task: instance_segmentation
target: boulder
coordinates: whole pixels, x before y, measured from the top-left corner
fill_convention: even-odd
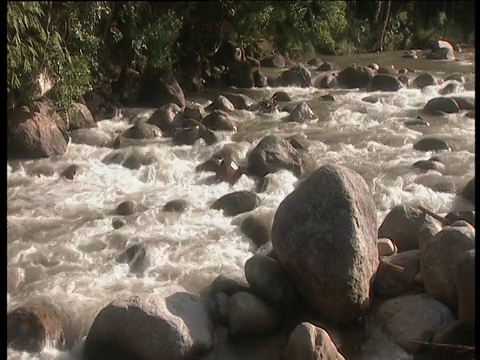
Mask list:
[[[378,266],[376,211],[371,193],[365,181],[358,173],[339,165],[324,165],[299,184],[296,189],[283,200],[276,212],[272,229],[272,244],[278,259],[293,279],[302,296],[317,312],[333,323],[347,323],[358,318],[369,305],[370,299],[370,286]]]
[[[210,291],[211,294],[221,293],[225,293],[226,295],[230,297],[237,293],[242,292],[251,292],[248,283],[243,279],[236,279],[227,277],[223,275],[218,275],[211,284]]]
[[[225,112],[230,112],[235,110],[235,108],[233,104],[226,97],[222,95],[219,95],[206,109],[207,111],[211,111],[218,110]]]
[[[367,67],[375,71],[377,71],[381,68],[380,67],[377,63],[369,63],[371,64],[367,65]]]
[[[228,326],[229,303],[230,297],[221,291],[217,293],[209,295],[208,300],[209,309],[213,320],[217,323],[223,326]]]
[[[112,84],[112,89],[114,93],[118,94],[120,102],[125,106],[133,106],[138,104],[138,97],[139,99],[141,77],[138,72],[130,68],[122,68],[122,70],[117,81]]]
[[[270,173],[274,173],[281,170],[288,170],[293,172],[296,176],[300,176],[305,171],[305,164],[300,154],[289,142],[274,135],[265,136],[248,155],[248,169],[251,174],[257,176],[262,177]]]
[[[36,166],[29,171],[29,175],[34,176],[48,176],[46,177],[53,176],[55,173],[55,168],[52,166],[48,164],[43,164]]]
[[[439,84],[437,79],[432,73],[428,72],[422,72],[418,76],[417,75],[413,81],[413,86],[417,88],[423,88],[427,86],[435,85]]]
[[[288,122],[294,122],[303,123],[307,121],[313,120],[318,118],[313,111],[307,104],[307,103],[304,101],[294,107],[287,118]]]
[[[475,331],[475,250],[469,250],[459,257],[456,265],[454,269],[454,279],[458,296],[458,316],[461,323],[471,330]]]
[[[76,164],[72,164],[68,166],[61,172],[60,176],[68,180],[73,180],[77,174],[81,167]]]
[[[440,60],[455,60],[455,51],[453,46],[448,42],[443,40],[438,40],[440,41],[435,42],[433,49],[432,49],[431,53],[427,54],[427,59]]]
[[[317,58],[313,58],[311,59],[307,62],[307,66],[308,65],[316,67],[320,66],[322,63],[323,62],[319,59]]]
[[[286,86],[284,87],[291,86],[302,87],[302,88],[311,86],[312,80],[310,71],[301,65],[297,65],[285,71],[279,76],[278,81],[279,86]]]
[[[243,292],[239,292],[230,297],[229,302],[229,308],[228,323],[229,333],[233,338],[237,338],[257,336],[264,336],[272,334],[281,326],[282,322],[281,315],[264,301],[249,293]]]
[[[314,82],[314,86],[317,88],[327,88],[332,89],[330,88],[335,88],[337,84],[337,77],[331,74],[322,77],[316,78]]]
[[[375,91],[385,91],[394,92],[400,90],[403,86],[402,84],[398,79],[393,76],[386,74],[379,74],[374,76],[370,84],[371,89]]]
[[[423,254],[425,248],[429,242],[433,240],[436,235],[444,229],[444,224],[438,220],[434,218],[429,215],[426,215],[426,221],[420,228],[418,235],[418,243],[421,254]]]
[[[210,130],[205,128],[203,124],[199,123],[198,125],[192,126],[187,128],[181,129],[175,132],[172,138],[173,144],[178,145],[193,145],[197,140],[203,139],[207,145],[212,145],[218,141],[217,136]]]
[[[145,246],[141,244],[135,244],[128,247],[124,252],[117,256],[116,261],[119,263],[124,263],[128,264],[131,271],[134,272],[139,272],[145,269],[146,263],[146,256],[147,254]]]
[[[251,63],[247,61],[234,61],[230,66],[226,74],[226,77],[228,86],[233,86],[239,88],[252,88],[254,85],[254,81],[252,67]]]
[[[271,220],[259,217],[254,215],[250,215],[243,220],[240,230],[244,234],[257,246],[259,247],[269,242],[271,235]]]
[[[451,99],[452,99],[457,103],[460,110],[465,110],[474,111],[475,109],[475,99],[474,97],[460,96],[452,96]]]
[[[101,147],[110,147],[112,144],[112,139],[108,134],[101,132],[97,129],[79,129],[71,132],[70,133],[71,142],[77,144],[85,144],[90,146]]]
[[[207,114],[202,105],[194,104],[192,105],[187,105],[185,109],[183,114],[184,118],[188,119],[192,119],[201,122],[201,121]]]
[[[93,90],[82,96],[85,105],[88,107],[92,114],[95,121],[97,122],[102,120],[111,119],[118,115],[118,107],[114,103],[104,92]]]
[[[162,211],[167,212],[172,212],[181,213],[185,212],[188,206],[188,202],[186,200],[180,199],[176,199],[178,200],[173,200],[168,202],[163,206]]]
[[[298,325],[290,335],[281,360],[345,360],[345,358],[340,354],[328,333],[323,329],[315,326],[307,322],[303,322]]]
[[[427,293],[434,298],[449,306],[457,306],[458,302],[458,297],[454,277],[454,270],[459,260],[466,251],[475,249],[475,229],[468,225],[466,226],[447,226],[440,232],[435,235],[432,240],[427,243],[423,251],[421,259],[421,274]]]
[[[392,66],[382,66],[378,68],[377,73],[378,74],[389,74],[391,75],[398,74],[398,70],[393,66],[395,65],[390,65]]]
[[[228,114],[221,110],[215,110],[202,119],[202,123],[206,128],[211,130],[230,131],[235,131],[237,130],[236,126],[230,118]]]
[[[255,68],[259,68],[261,65],[261,61],[253,57],[247,56],[246,57],[246,61],[248,61],[254,69]]]
[[[126,216],[128,216],[134,214],[137,207],[137,204],[133,201],[128,200],[122,202],[118,205],[117,206],[115,211],[117,215]]]
[[[261,60],[261,66],[264,67],[269,67],[284,68],[286,65],[285,59],[282,55],[276,54],[275,54],[270,57]]]
[[[439,115],[443,113],[448,113],[446,114],[454,113],[458,113],[460,109],[458,103],[453,98],[445,97],[438,97],[432,99],[428,101],[424,108],[426,112],[432,115]]]
[[[415,295],[406,295],[389,299],[381,303],[374,311],[374,321],[387,336],[395,343],[410,353],[415,354],[419,352],[421,345],[415,342],[430,342],[433,338],[434,334],[449,324],[454,320],[450,310],[444,305],[425,294],[417,294]]]
[[[139,122],[141,123],[137,123],[128,129],[123,132],[120,136],[127,139],[151,139],[156,138],[161,136],[161,132],[157,126],[147,123]]]
[[[143,293],[120,296],[101,310],[96,317],[85,340],[84,353],[84,359],[88,360],[105,359],[161,359],[177,360],[195,358],[208,351],[213,345],[212,326],[206,306],[200,298],[187,292],[179,286],[169,286],[157,289],[155,293]]]
[[[451,83],[447,83],[443,88],[439,89],[439,94],[443,96],[460,92],[460,86],[458,82],[449,82]],[[460,105],[458,101],[456,103]]]
[[[418,241],[420,229],[424,226],[436,227],[436,224],[432,218],[419,209],[405,204],[401,204],[394,207],[386,216],[378,230],[378,238],[388,238],[392,240],[397,247],[399,253],[419,248],[419,243]]]
[[[170,71],[161,71],[157,72],[149,71],[145,71],[143,74],[139,94],[139,99],[142,104],[146,106],[159,108],[172,102],[182,108],[186,106],[184,93],[172,72]]]
[[[119,229],[123,227],[127,224],[125,220],[117,218],[116,218],[112,220],[112,226],[115,230]]]
[[[327,95],[323,95],[319,98],[323,101],[335,101],[335,100],[334,96],[330,94],[325,94]]]
[[[333,65],[329,62],[323,62],[322,64],[318,66],[317,71],[329,71],[333,70]]]
[[[180,108],[177,104],[169,103],[164,105],[155,111],[150,117],[147,121],[148,124],[157,126],[163,133],[169,133],[172,129],[172,124],[177,115],[181,112]]]
[[[265,301],[288,317],[294,316],[298,312],[298,308],[301,301],[300,296],[291,278],[278,261],[266,255],[257,254],[245,262],[245,275],[248,282],[253,293]]]
[[[410,87],[411,83],[410,79],[405,75],[402,75],[398,76],[397,80],[406,87]]]
[[[258,88],[263,88],[267,86],[268,86],[268,82],[267,78],[262,72],[257,69],[258,70],[255,70],[253,74],[254,82],[254,86]]]
[[[253,192],[247,191],[237,191],[228,194],[221,197],[212,204],[211,208],[215,210],[223,210],[224,216],[235,216],[239,214],[251,211],[260,205],[260,200],[257,195]]]
[[[413,166],[415,168],[426,171],[433,170],[435,171],[442,172],[445,170],[445,166],[442,162],[429,159],[430,160],[421,160],[414,163]]]
[[[413,145],[413,149],[419,151],[427,152],[432,151],[450,151],[451,149],[449,145],[443,140],[433,137],[424,137],[418,141]]]
[[[468,201],[473,204],[475,204],[475,177],[473,177],[464,187],[461,193],[461,196]]]
[[[339,73],[337,77],[337,81],[342,87],[347,88],[366,88],[370,83],[374,76],[374,72],[371,68],[355,64],[346,68]]]
[[[72,109],[69,113],[69,130],[73,130],[85,128],[92,128],[96,126],[93,116],[91,112],[85,105],[80,103],[74,104]]]
[[[377,243],[378,255],[381,257],[390,256],[396,254],[398,251],[397,247],[390,238],[378,238]]]
[[[233,104],[235,109],[242,110],[250,110],[250,109],[255,103],[251,98],[246,95],[242,94],[225,93],[224,96],[226,98]]]
[[[452,224],[456,222],[456,221],[463,220],[467,222],[474,227],[475,227],[475,211],[473,210],[469,211],[452,211],[448,213],[445,217]]]
[[[375,286],[377,293],[384,296],[391,297],[400,295],[412,289],[415,285],[415,276],[419,273],[420,267],[420,250],[410,250],[387,257],[382,260],[377,272],[375,279]]]
[[[230,155],[225,157],[221,160],[216,172],[215,176],[216,180],[221,181],[227,182],[233,185],[237,182],[244,173],[243,168],[238,164],[238,160]]]
[[[462,74],[456,73],[451,75],[446,78],[445,77],[445,81],[453,81],[458,82],[462,84],[466,82],[465,79],[465,78]]]
[[[122,163],[121,165],[126,168],[133,170],[140,169],[142,165],[143,166],[147,166],[154,163],[156,160],[156,158],[150,154],[143,154],[137,151],[132,151],[131,153],[127,155],[125,159]]]
[[[39,352],[49,345],[56,347],[57,349],[64,350],[71,346],[69,343],[72,339],[67,339],[66,327],[68,319],[66,313],[57,305],[45,299],[35,299],[22,305],[7,313],[7,346],[18,351],[26,351],[32,353]]]
[[[407,50],[402,57],[405,58],[417,59],[418,57],[416,50]]]
[[[445,360],[456,359],[474,359],[475,347],[475,334],[459,321],[454,321],[443,329],[436,333],[432,343],[439,344],[447,344],[451,346],[432,348],[429,354],[431,359]]]
[[[284,91],[276,91],[272,97],[272,99],[273,99],[278,102],[278,101],[283,102],[292,101],[292,100],[289,94]]]
[[[38,106],[35,104],[29,107],[23,106],[7,113],[9,125],[7,129],[7,158],[31,159],[61,155],[65,153],[68,145],[68,135],[59,128],[55,119],[58,115],[52,111],[51,115],[46,111],[46,107]]]

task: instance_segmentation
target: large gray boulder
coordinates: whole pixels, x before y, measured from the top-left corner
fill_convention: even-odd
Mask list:
[[[374,310],[374,321],[380,328],[391,340],[408,352],[415,354],[419,351],[421,346],[418,342],[430,342],[433,338],[434,334],[452,322],[453,318],[451,311],[444,305],[425,294],[417,294],[415,295],[406,295],[390,299],[383,302]]]
[[[374,76],[374,72],[371,68],[354,64],[346,68],[339,73],[337,77],[337,81],[339,85],[345,88],[366,88],[370,83]]]
[[[468,201],[473,204],[475,204],[475,177],[474,177],[466,184],[461,193],[462,197],[466,199]]]
[[[235,216],[241,213],[247,212],[252,210],[259,206],[260,200],[257,195],[253,192],[249,191],[237,191],[225,195],[221,197],[212,204],[211,208],[215,210],[223,210],[224,215],[229,216]]]
[[[330,336],[324,329],[317,327],[312,324],[307,322],[303,322],[296,327],[290,336],[284,351],[283,360],[346,360],[338,351]]]
[[[427,86],[435,85],[439,84],[437,79],[432,73],[428,72],[423,72],[418,75],[417,75],[413,81],[413,86],[417,88],[423,88]]]
[[[467,251],[475,249],[475,228],[469,225],[465,226],[446,226],[443,231],[439,232],[426,246],[422,254],[421,261],[421,274],[427,293],[435,299],[449,306],[456,306],[458,303],[458,296],[454,278],[455,268],[459,260],[463,255]]]
[[[378,266],[376,211],[370,190],[364,179],[354,171],[339,165],[325,165],[316,170],[297,187],[293,192],[286,197],[277,209],[272,229],[272,244],[278,259],[293,279],[304,299],[319,313],[333,323],[346,323],[356,319],[370,304],[370,285]]]
[[[139,94],[139,101],[146,106],[156,107],[159,108],[172,102],[182,108],[186,105],[184,92],[183,91],[175,77],[171,71],[161,71],[157,72],[153,71],[147,71],[143,73]]]
[[[459,306],[458,308],[459,320],[470,329],[474,331],[475,329],[475,250],[469,250],[460,257],[454,270],[454,278],[456,285]]]
[[[447,97],[438,97],[432,99],[428,101],[424,108],[426,112],[433,115],[437,115],[445,113],[458,113],[460,109],[458,104],[453,98]]]
[[[403,85],[397,78],[391,75],[387,74],[379,74],[374,76],[370,84],[371,89],[375,91],[382,91],[395,92],[401,89]]]
[[[173,123],[176,116],[181,112],[181,108],[177,104],[173,103],[169,103],[161,107],[155,111],[147,121],[148,124],[154,125],[158,127],[163,132],[168,132],[172,130]]]
[[[312,85],[312,80],[310,71],[301,65],[297,65],[290,69],[283,72],[278,78],[276,83],[280,86],[289,86],[304,87],[308,87]]]
[[[253,68],[251,63],[247,61],[243,61],[235,61],[231,63],[228,70],[226,74],[227,83],[229,86],[233,86],[239,88],[252,88],[254,85]]]
[[[79,103],[75,103],[72,108],[69,112],[69,131],[73,130],[85,128],[92,128],[96,126],[96,123],[91,112],[89,108],[83,104]]]
[[[281,170],[288,170],[293,172],[296,176],[300,176],[305,171],[305,163],[300,154],[289,142],[274,135],[268,135],[262,139],[252,151],[248,154],[248,168],[251,175],[263,177],[269,173],[274,173]]]
[[[172,360],[193,358],[209,350],[213,345],[212,325],[205,305],[202,299],[189,293],[179,286],[168,286],[157,290],[157,294],[149,293],[121,296],[102,309],[96,317],[85,341],[84,360],[117,359],[121,360],[134,359],[168,359]]]
[[[87,128],[75,130],[70,133],[71,142],[77,144],[84,144],[92,146],[101,147],[110,147],[112,144],[112,140],[111,136],[106,133],[102,132],[96,128]]]
[[[294,107],[290,113],[287,118],[287,121],[292,122],[304,123],[304,122],[316,119],[318,118],[316,114],[313,111],[308,105],[308,104],[304,101]]]
[[[218,97],[213,100],[213,102],[204,110],[210,111],[219,110],[225,112],[230,112],[235,110],[235,108],[231,101],[224,96],[223,95],[219,95]]]

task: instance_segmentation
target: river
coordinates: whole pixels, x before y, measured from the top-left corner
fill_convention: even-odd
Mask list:
[[[213,201],[232,191],[255,189],[254,181],[244,176],[234,185],[208,183],[209,173],[197,173],[194,168],[227,144],[232,144],[242,158],[266,134],[292,135],[309,140],[309,152],[319,166],[328,163],[342,164],[359,172],[370,185],[378,212],[378,226],[393,206],[403,203],[418,204],[443,215],[452,209],[469,209],[473,208],[454,194],[475,175],[475,120],[464,116],[465,112],[438,117],[424,117],[431,126],[405,126],[403,121],[415,118],[429,99],[437,96],[441,85],[422,90],[408,88],[394,93],[379,93],[383,98],[373,104],[361,100],[371,92],[355,90],[333,90],[310,88],[266,88],[241,91],[257,101],[279,90],[287,91],[294,101],[305,100],[320,119],[303,124],[287,123],[281,120],[287,113],[260,114],[242,110],[233,112],[232,117],[238,124],[238,133],[217,132],[221,142],[209,147],[201,141],[192,146],[173,146],[170,139],[162,138],[139,147],[139,151],[151,154],[156,160],[153,164],[132,170],[116,165],[106,165],[101,160],[113,150],[70,143],[66,155],[57,158],[7,163],[7,311],[35,297],[48,297],[71,310],[80,338],[85,335],[97,311],[119,294],[150,290],[165,284],[179,284],[197,294],[219,274],[242,275],[245,262],[256,250],[238,228],[247,213],[231,218],[209,208]],[[373,61],[381,65],[430,71],[442,79],[453,73],[463,74],[467,81],[462,94],[475,96],[474,50],[459,53],[459,62],[401,58],[402,52],[319,57],[342,68],[353,63],[366,65]],[[280,202],[292,191],[297,180],[292,173],[282,171],[268,176],[272,179],[265,192],[259,194],[261,205],[251,213],[272,216]],[[446,141],[452,148],[451,152],[438,154],[446,166],[443,174],[433,171],[423,173],[411,167],[415,161],[431,158],[432,154],[413,150],[412,144],[425,135],[434,135]],[[142,275],[129,274],[128,264],[117,264],[115,259],[129,244],[141,243],[146,246],[149,265]],[[112,228],[113,211],[118,203],[131,198],[144,207],[138,214],[127,218],[128,225],[116,230]],[[129,118],[136,111],[124,110],[125,116],[99,122],[97,130],[112,135],[129,127]],[[163,204],[174,199],[186,199],[190,205],[185,213],[176,215],[162,213]],[[60,169],[73,162],[82,168],[73,182],[59,177]],[[206,106],[221,91],[214,90],[186,96]],[[44,164],[53,165],[57,170],[53,176],[32,176],[32,170]],[[63,353],[48,347],[38,358],[57,359]],[[32,359],[28,355],[8,350],[9,359]],[[319,97],[328,93],[336,97],[334,102],[321,101]],[[366,359],[383,358],[371,349]],[[314,76],[320,74],[310,67]],[[268,75],[279,70],[267,70]]]

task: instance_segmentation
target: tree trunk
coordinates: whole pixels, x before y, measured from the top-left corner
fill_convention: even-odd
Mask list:
[[[383,50],[383,43],[386,29],[389,19],[390,16],[391,0],[389,0],[387,3],[386,13],[385,20],[384,22],[380,40],[380,52],[384,51]]]

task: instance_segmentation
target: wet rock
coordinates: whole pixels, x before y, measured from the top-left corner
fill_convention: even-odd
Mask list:
[[[408,120],[404,122],[404,125],[407,126],[424,126],[429,127],[430,125],[430,123],[426,121],[417,119],[413,119],[415,120]]]
[[[463,220],[475,227],[475,212],[474,210],[472,211],[451,211],[444,217],[453,224],[455,222],[459,220]]]
[[[286,65],[285,58],[281,55],[277,54],[275,54],[272,56],[261,60],[261,66],[264,67],[269,67],[284,68]]]
[[[72,109],[69,113],[69,130],[75,130],[85,128],[92,128],[96,126],[95,121],[91,112],[85,105],[80,103],[74,104]]]
[[[308,65],[316,67],[320,66],[322,63],[323,62],[319,59],[317,58],[313,58],[311,59],[307,62],[307,66]]]
[[[7,143],[7,155],[9,159],[32,159],[65,154],[69,139],[67,134],[58,127],[55,117],[60,117],[50,107],[34,104],[29,107],[24,106],[11,111],[7,115],[9,123],[7,131],[8,142]],[[57,120],[61,123],[61,118]]]
[[[447,81],[455,81],[463,84],[464,82],[465,84],[465,77],[461,74],[453,74],[449,76],[444,80]]]
[[[354,64],[346,68],[339,73],[337,79],[338,83],[343,87],[348,88],[366,88],[370,83],[374,76],[374,72],[371,68]]]
[[[268,177],[260,177],[256,183],[255,191],[258,193],[265,193],[268,187],[270,183],[271,185],[271,179]]]
[[[278,105],[275,99],[273,98],[271,99],[265,99],[259,102],[258,105],[258,111],[261,113],[273,113],[277,111],[278,111]]]
[[[145,268],[145,263],[147,252],[146,254],[146,249],[143,245],[139,244],[135,244],[130,246],[122,253],[117,257],[116,261],[119,263],[124,263],[128,264],[132,272],[139,272]]]
[[[138,103],[138,99],[140,87],[140,83],[141,77],[139,73],[133,69],[129,68],[123,68],[121,72],[117,81],[112,84],[112,91],[119,95],[120,100],[123,105],[128,106],[136,105]]]
[[[413,167],[418,169],[427,171],[432,170],[440,172],[443,172],[445,169],[445,165],[439,161],[433,161],[429,160],[422,160],[418,161],[413,164]]]
[[[455,56],[453,48],[451,48],[443,47],[432,51],[431,53],[427,54],[426,58],[428,59],[437,60],[455,60]]]
[[[475,119],[475,111],[470,111],[466,113],[465,116],[469,118]]]
[[[162,132],[162,133],[166,133],[170,132],[172,128],[172,124],[175,118],[181,111],[180,107],[176,104],[170,103],[161,107],[155,111],[147,121],[148,124],[154,125],[158,127]]]
[[[247,56],[246,57],[246,61],[248,61],[251,65],[251,66],[255,68],[255,67],[257,68],[261,66],[261,64],[260,60],[257,59],[253,57]]]
[[[431,151],[450,151],[451,149],[449,145],[443,140],[437,138],[431,137],[425,137],[421,139],[418,142],[413,145],[413,149],[420,151],[428,152]]]
[[[114,103],[110,97],[102,91],[92,90],[82,96],[84,103],[90,110],[92,114],[95,121],[97,122],[102,120],[111,119],[117,116],[119,112],[117,107]]]
[[[377,63],[369,63],[371,64],[367,65],[367,67],[375,71],[377,71],[381,68],[380,67]]]
[[[418,243],[421,254],[423,254],[423,252],[428,243],[433,240],[436,235],[443,230],[444,224],[438,220],[426,214],[426,221],[420,228],[418,235]]]
[[[64,349],[71,345],[67,343],[65,328],[67,319],[63,310],[56,305],[45,299],[35,299],[7,313],[7,346],[18,351],[25,351],[33,353],[40,352],[49,344],[59,349]]]
[[[134,214],[137,206],[135,202],[133,201],[128,200],[122,202],[116,207],[116,211],[115,211],[117,215],[126,216],[128,216]]]
[[[110,147],[112,143],[112,140],[110,136],[106,134],[95,129],[78,129],[70,132],[70,136],[72,143],[79,144],[85,144],[90,146],[101,147]]]
[[[302,123],[307,121],[316,119],[318,118],[313,111],[307,104],[306,102],[301,102],[301,103],[295,106],[287,118],[288,122],[297,122]]]
[[[112,220],[112,227],[116,230],[121,228],[125,226],[126,225],[126,221],[125,220],[116,218]]]
[[[241,94],[237,94],[227,93],[223,96],[227,99],[233,104],[235,109],[242,110],[248,110],[253,106],[255,102],[249,97],[247,95]]]
[[[257,70],[255,70],[253,74],[254,82],[255,87],[259,88],[263,88],[267,86],[268,86],[268,82],[267,78],[261,71]]]
[[[475,204],[475,177],[474,177],[466,184],[461,193],[461,196],[468,201],[473,204]]]
[[[437,225],[430,216],[426,216],[424,212],[417,208],[404,204],[394,207],[386,216],[378,230],[378,238],[388,238],[392,240],[397,247],[399,253],[419,248],[419,244],[418,240],[420,231],[423,226],[430,226],[433,228]]]
[[[272,229],[272,244],[280,262],[293,279],[304,299],[320,314],[333,323],[347,323],[357,318],[369,305],[370,283],[376,271],[378,264],[376,212],[371,193],[364,179],[354,171],[339,165],[325,165],[318,169],[302,182],[282,202],[277,209]],[[332,213],[338,214],[332,217]]]
[[[69,180],[73,180],[80,168],[81,167],[76,164],[72,164],[67,167],[61,172],[60,176],[64,178]]]
[[[220,293],[224,293],[230,297],[239,292],[250,292],[249,286],[246,280],[242,279],[235,279],[227,277],[223,275],[218,275],[212,283],[210,293],[213,294]]]
[[[151,139],[156,138],[161,136],[161,132],[157,126],[147,123],[137,123],[130,128],[124,131],[120,136],[129,139]]]
[[[46,177],[53,176],[55,173],[55,168],[52,166],[48,164],[43,164],[35,167],[30,171],[30,175],[33,176],[48,176]]]
[[[230,155],[222,159],[216,171],[215,178],[219,181],[224,181],[229,183],[233,185],[240,179],[244,172],[238,163],[237,159]]]
[[[315,79],[314,83],[314,87],[323,89],[324,88],[329,88],[327,89],[335,88],[337,85],[337,77],[331,74]]]
[[[475,250],[469,250],[459,257],[456,265],[454,269],[454,279],[458,296],[458,301],[459,307],[458,306],[459,321],[469,329],[475,331]]]
[[[133,359],[142,359],[147,360],[160,359],[180,360],[191,357],[195,358],[208,351],[213,345],[212,326],[206,306],[200,297],[187,293],[183,288],[177,286],[170,286],[156,289],[156,293],[142,293],[120,296],[101,310],[96,317],[85,340],[84,355],[85,360],[116,359],[122,360]]]
[[[427,86],[435,85],[439,84],[437,79],[432,73],[428,72],[422,72],[418,76],[417,75],[413,81],[413,86],[417,88],[423,88]]]
[[[260,200],[257,195],[253,192],[247,191],[236,191],[223,196],[217,200],[212,204],[211,208],[215,210],[223,210],[225,216],[235,216],[242,213],[248,212],[254,209],[259,206]]]
[[[458,113],[460,109],[458,104],[453,98],[445,97],[438,97],[432,99],[428,101],[424,108],[426,112],[432,115],[439,115],[443,113]]]
[[[172,72],[163,70],[161,71],[146,71],[142,74],[142,78],[140,88],[139,99],[142,104],[146,106],[159,108],[172,102],[182,108],[186,106],[184,93]]]
[[[443,87],[444,88],[439,89],[439,94],[443,96],[451,94],[457,93],[460,91],[460,87],[457,82],[452,82],[447,84]]]
[[[374,319],[376,323],[385,334],[394,342],[405,350],[413,354],[418,353],[421,346],[414,342],[430,342],[433,338],[434,334],[449,324],[453,321],[453,317],[449,309],[444,305],[425,294],[418,294],[414,295],[406,295],[389,299],[381,303],[375,310],[374,315]]]
[[[418,57],[417,52],[414,50],[407,50],[402,57],[405,58],[417,59]]]
[[[231,101],[226,98],[225,96],[221,95],[219,95],[206,109],[207,111],[220,110],[223,112],[230,112],[235,110],[235,108]]]
[[[180,130],[173,135],[172,140],[175,145],[192,145],[200,139],[203,139],[207,145],[211,145],[219,141],[216,136],[211,130],[205,128],[204,124],[199,124],[202,126],[195,126],[183,129]]]
[[[330,94],[327,94],[322,96],[319,98],[323,101],[335,101],[335,100],[334,96]]]
[[[197,166],[196,169],[197,172],[214,172],[216,173],[218,171],[221,161],[220,159],[214,159],[212,158]]]
[[[427,243],[423,251],[421,259],[421,274],[427,293],[435,299],[449,306],[456,306],[458,303],[458,296],[454,279],[454,269],[462,255],[467,251],[475,249],[475,229],[470,226],[458,227],[446,226],[443,230],[434,236],[432,240]]]
[[[122,166],[129,169],[133,170],[137,170],[138,169],[142,166],[147,166],[155,162],[155,157],[151,155],[147,154],[142,154],[136,151],[134,151],[126,157],[125,161],[123,161]]]
[[[374,104],[375,103],[379,102],[380,98],[380,96],[376,95],[370,95],[363,98],[362,97],[362,101],[363,101]]]
[[[429,352],[432,359],[442,360],[461,359],[474,359],[474,354],[475,338],[474,334],[459,321],[454,321],[435,335],[432,342],[436,344],[446,344],[454,346],[439,347],[435,347]],[[461,346],[473,348],[472,350],[462,350]],[[453,347],[455,346],[460,346],[457,348]]]
[[[323,359],[328,360],[346,360],[338,351],[335,345],[327,332],[323,329],[315,326],[307,322],[303,322],[298,325],[290,335],[287,345],[286,345],[282,359],[285,360],[319,360]]]
[[[276,91],[272,97],[272,99],[275,99],[275,101],[285,102],[290,101],[292,100],[289,94],[284,91]]]
[[[372,90],[377,91],[387,91],[394,92],[400,90],[403,86],[401,82],[396,78],[390,75],[386,74],[380,74],[374,76],[370,84]]]
[[[267,256],[257,254],[245,262],[245,276],[253,292],[260,298],[264,300],[278,310],[287,315],[291,314],[298,310],[298,305],[301,301],[297,290],[292,280],[288,274],[283,268],[279,262]]]
[[[178,200],[173,200],[166,203],[162,209],[162,211],[167,212],[174,212],[181,213],[185,212],[188,206],[188,202],[186,200],[180,199],[176,199]]]
[[[475,98],[473,97],[459,96],[452,96],[451,99],[452,99],[457,103],[460,110],[465,110],[474,111],[475,109]]]
[[[272,308],[264,301],[249,293],[242,292],[238,292],[229,299],[229,311],[228,322],[229,334],[234,338],[238,338],[256,336],[265,336],[273,333],[281,326],[282,320],[280,314]]]
[[[207,114],[202,106],[197,104],[192,104],[188,106],[187,106],[184,111],[184,117],[188,119],[193,119],[200,122]]]
[[[231,63],[228,70],[226,74],[226,78],[228,86],[233,86],[239,88],[244,88],[248,89],[254,87],[254,81],[252,68],[252,64],[247,61],[243,61],[235,61]]]
[[[229,131],[236,131],[236,126],[227,113],[221,110],[215,110],[208,115],[202,120],[202,124],[208,129],[212,130]]]
[[[397,78],[398,80],[398,81],[406,87],[409,87],[411,82],[410,83],[410,79],[405,75],[401,75]]]
[[[271,231],[271,220],[259,217],[254,215],[250,215],[242,222],[241,229],[242,233],[246,235],[255,245],[259,247],[265,244],[270,241]]]
[[[381,257],[390,256],[396,254],[398,251],[397,247],[390,238],[378,238],[377,243],[378,255]]]
[[[398,70],[392,65],[391,66],[379,67],[379,69],[377,71],[378,74],[387,74],[391,75],[398,74]]]
[[[317,71],[329,71],[333,70],[333,65],[329,62],[325,62],[318,66]]]
[[[208,301],[210,313],[214,321],[219,324],[224,326],[228,325],[229,303],[230,297],[221,291],[217,293],[209,296]]]
[[[279,76],[278,80],[279,86],[293,86],[305,88],[311,86],[312,80],[310,71],[301,65],[297,65],[285,71]]]
[[[248,167],[250,174],[257,176],[262,177],[270,173],[274,173],[281,170],[288,170],[293,172],[296,176],[300,176],[305,171],[305,163],[300,154],[289,142],[274,135],[268,135],[262,139],[252,151],[248,154]]]

